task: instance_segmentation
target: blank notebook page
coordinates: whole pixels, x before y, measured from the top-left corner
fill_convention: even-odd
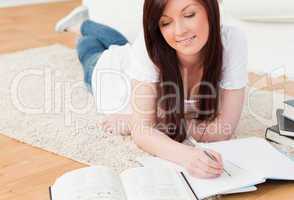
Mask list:
[[[146,167],[153,167],[157,168],[164,167],[175,169],[176,171],[180,171],[184,172],[192,187],[196,193],[198,197],[202,199],[213,195],[220,194],[228,192],[229,193],[235,193],[240,191],[240,187],[242,189],[241,192],[246,190],[244,187],[252,186],[260,183],[265,182],[264,178],[254,173],[247,170],[241,169],[237,166],[230,162],[226,161],[224,162],[224,166],[231,175],[231,178],[224,172],[220,177],[212,179],[202,179],[193,177],[182,167],[172,162],[155,157],[148,156],[150,157],[142,157],[136,160]],[[252,190],[252,187],[248,188]]]
[[[212,149],[222,154],[223,159],[228,160],[242,168],[256,173],[261,175],[265,178],[270,179],[294,180],[294,162],[289,159],[288,157],[281,153],[276,149],[269,143],[265,139],[254,137],[250,137],[252,138],[238,139],[207,144],[201,143],[200,145],[204,147]]]

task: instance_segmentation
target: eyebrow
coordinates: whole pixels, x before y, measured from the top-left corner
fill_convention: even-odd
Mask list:
[[[196,3],[192,3],[184,7],[181,11],[181,12],[185,10],[189,7],[194,5],[195,6],[199,5],[195,2]],[[165,16],[166,17],[170,17],[167,15],[163,14],[162,17]]]

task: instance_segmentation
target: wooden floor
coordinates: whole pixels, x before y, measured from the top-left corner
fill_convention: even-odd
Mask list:
[[[6,137],[0,134],[0,200],[49,200],[48,188],[58,176],[62,175],[64,172],[85,166],[85,165],[40,149],[35,148]],[[0,9],[0,53],[8,53],[30,48],[46,46],[56,43],[60,43],[70,47],[74,47],[75,35],[71,33],[57,33],[53,32],[55,23],[72,9],[80,4],[80,0],[73,0],[73,1],[11,8]],[[294,183],[276,182],[274,183],[267,183],[260,186],[258,191],[251,193],[226,196],[222,199],[229,200],[294,200]],[[282,77],[274,80],[263,76],[258,76],[254,74],[250,74],[250,84],[267,90],[280,90],[284,89],[287,93],[294,96],[294,84]]]
[[[72,1],[55,3],[35,5],[29,6],[15,7],[2,9],[0,8],[0,53],[12,52],[28,48],[32,48],[36,47],[47,46],[56,43],[61,43],[66,45],[69,47],[74,47],[74,41],[75,35],[71,33],[62,33],[62,34],[54,32],[54,27],[56,22],[63,17],[70,11],[77,6],[80,5],[80,0],[74,0]]]

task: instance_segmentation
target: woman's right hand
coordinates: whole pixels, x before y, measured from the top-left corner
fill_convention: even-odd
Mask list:
[[[193,176],[197,178],[215,178],[220,176],[223,172],[223,164],[222,159],[220,154],[212,150],[192,147],[188,147],[184,157],[183,165],[188,172]],[[215,158],[215,160],[211,159],[204,151],[204,150]]]

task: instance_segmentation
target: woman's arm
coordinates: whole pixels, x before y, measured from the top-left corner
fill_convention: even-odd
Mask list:
[[[183,157],[181,156],[187,148],[186,145],[181,144],[172,140],[167,136],[163,133],[155,128],[157,122],[157,101],[159,92],[157,84],[149,83],[133,80],[132,83],[132,97],[131,101],[133,113],[131,123],[131,132],[135,143],[142,149],[147,152],[174,162],[181,165],[183,161]]]
[[[220,108],[220,113],[216,120],[208,124],[205,122],[197,125],[197,122],[194,120],[188,120],[188,134],[191,134],[194,139],[201,142],[212,142],[226,140],[230,139],[233,135],[240,119],[243,107],[245,95],[245,88],[240,89],[232,90],[221,89],[221,93]]]
[[[149,153],[159,157],[173,162],[185,167],[191,174],[197,177],[210,178],[219,176],[222,172],[223,167],[220,155],[215,152],[209,151],[218,159],[216,162],[208,158],[202,150],[182,144],[171,139],[162,132],[156,129],[155,126],[157,123],[157,109],[158,89],[156,84],[140,82],[141,81],[132,80],[132,94],[131,101],[133,112],[131,122],[131,131],[133,139],[136,145],[143,150]]]

